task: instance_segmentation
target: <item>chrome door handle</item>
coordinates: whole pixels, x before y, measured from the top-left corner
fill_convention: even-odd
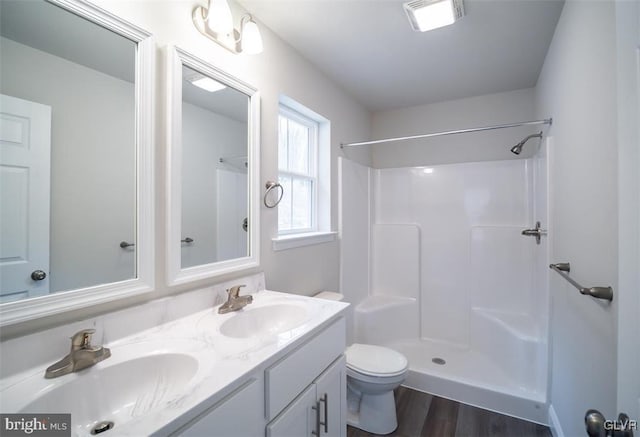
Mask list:
[[[540,221],[537,221],[534,229],[528,229],[522,230],[521,234],[525,236],[532,236],[536,238],[536,244],[538,244],[539,245],[541,240],[541,236],[545,235],[546,237],[548,231],[541,229],[541,225]]]

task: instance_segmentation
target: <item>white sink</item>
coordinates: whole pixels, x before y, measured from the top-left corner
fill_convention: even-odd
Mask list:
[[[27,413],[43,412],[52,413],[72,413],[72,435],[88,435],[97,424],[105,422],[112,423],[112,429],[116,430],[139,417],[177,401],[184,395],[185,389],[194,384],[194,379],[199,369],[198,359],[188,354],[177,352],[160,352],[144,356],[116,361],[111,357],[94,366],[78,372],[52,379],[44,379],[44,374],[40,372],[3,393],[3,397],[15,401],[16,412]],[[106,435],[121,434],[109,430]]]
[[[253,336],[265,336],[274,335],[291,330],[305,323],[309,318],[309,314],[306,308],[298,305],[288,304],[272,304],[254,308],[246,307],[242,310],[235,313],[232,317],[225,321],[220,326],[220,333],[225,336],[235,338],[245,338]]]

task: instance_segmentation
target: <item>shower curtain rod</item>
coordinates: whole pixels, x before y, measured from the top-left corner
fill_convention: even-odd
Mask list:
[[[499,125],[456,130],[447,131],[425,134],[376,140],[360,142],[346,143],[341,143],[340,148],[376,144],[389,142],[402,141],[413,139],[425,138],[474,132],[501,129],[510,128],[522,126],[546,124],[551,125],[552,123],[552,118],[547,119],[522,122]]]

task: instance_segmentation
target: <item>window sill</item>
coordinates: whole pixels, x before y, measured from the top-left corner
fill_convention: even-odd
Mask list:
[[[280,251],[300,247],[318,244],[331,242],[336,240],[337,232],[332,231],[330,232],[318,232],[299,234],[283,235],[272,239],[272,249],[275,251]]]

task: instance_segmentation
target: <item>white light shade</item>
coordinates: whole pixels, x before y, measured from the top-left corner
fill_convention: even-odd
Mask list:
[[[233,32],[233,19],[230,8],[226,0],[209,0],[209,4],[207,12],[207,27],[218,35],[227,35]]]
[[[404,8],[414,29],[422,32],[446,26],[452,24],[463,15],[462,2],[454,0],[419,0],[410,2],[404,4]]]
[[[205,90],[209,92],[216,92],[227,87],[221,83],[214,80],[208,77],[205,77],[191,81],[193,85]]]
[[[242,35],[241,42],[242,52],[248,54],[260,54],[263,50],[263,44],[260,32],[257,25],[254,21],[250,20],[243,25],[242,31]]]

